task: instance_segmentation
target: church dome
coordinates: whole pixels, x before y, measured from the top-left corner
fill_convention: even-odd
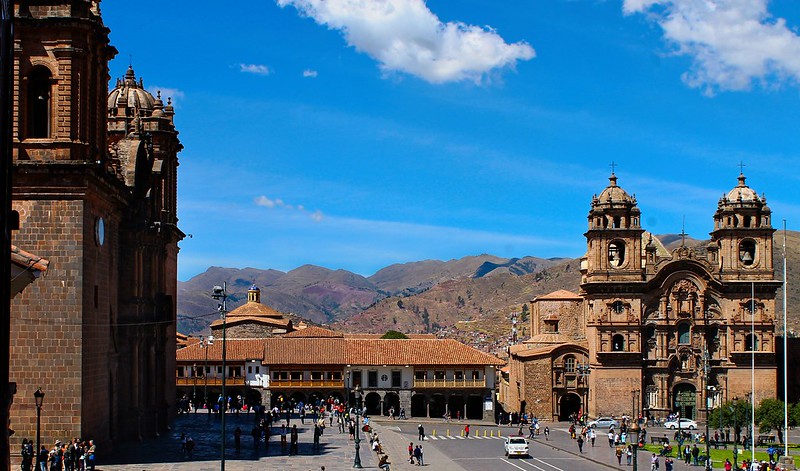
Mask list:
[[[602,204],[615,203],[635,203],[635,198],[631,197],[625,190],[617,185],[617,177],[613,172],[609,178],[609,184],[600,194],[597,198],[597,202]]]
[[[156,98],[144,88],[142,79],[137,82],[134,69],[130,65],[123,78],[117,80],[115,88],[108,94],[107,106],[109,110],[115,110],[119,108],[125,108],[134,109],[146,116],[152,112],[156,104]]]
[[[746,177],[741,173],[738,178],[738,185],[728,192],[726,196],[726,199],[731,202],[736,202],[740,201],[745,202],[759,202],[760,200],[756,192],[745,184]]]

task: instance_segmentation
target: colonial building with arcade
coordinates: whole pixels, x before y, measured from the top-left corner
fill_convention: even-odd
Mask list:
[[[411,335],[405,339],[385,339],[373,334],[346,334],[319,327],[301,324],[295,327],[278,312],[262,304],[258,288],[253,286],[248,293],[248,303],[229,314],[227,321],[225,367],[226,395],[243,399],[250,406],[258,404],[270,407],[348,398],[355,402],[354,392],[358,387],[368,414],[387,414],[393,409],[396,415],[403,409],[408,417],[442,417],[447,413],[454,417],[493,421],[495,412],[495,381],[497,369],[505,363],[496,357],[450,339],[439,339],[431,335]],[[214,323],[214,342],[187,337],[182,343],[186,346],[177,350],[176,383],[179,395],[187,395],[199,404],[214,402],[221,392],[223,367],[221,323]]]
[[[607,187],[592,199],[588,218],[587,251],[582,260],[580,293],[558,292],[532,300],[531,339],[509,348],[509,364],[503,371],[499,398],[507,410],[525,411],[541,417],[564,418],[573,413],[588,412],[589,416],[641,413],[660,417],[679,411],[683,417],[702,418],[707,407],[735,398],[757,401],[774,396],[777,378],[775,340],[775,296],[781,282],[774,280],[771,212],[764,198],[746,184],[745,175],[739,175],[737,185],[719,199],[709,243],[691,248],[684,243],[670,252],[641,226],[641,216],[636,199],[617,184],[617,177],[612,173]],[[751,385],[752,369],[758,381]]]

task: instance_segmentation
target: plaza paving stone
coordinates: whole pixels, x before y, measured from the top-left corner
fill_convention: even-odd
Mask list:
[[[279,427],[274,427],[268,446],[261,442],[258,450],[254,450],[254,442],[250,432],[255,424],[255,414],[229,413],[226,417],[227,440],[226,445],[226,469],[234,471],[263,470],[320,470],[323,465],[327,471],[352,470],[355,446],[347,433],[339,433],[337,427],[326,427],[319,450],[313,449],[313,424],[307,419],[304,425],[297,419],[291,419],[291,425],[297,425],[299,436],[299,455],[288,455],[288,445],[282,449],[280,444]],[[220,470],[221,417],[216,414],[210,415],[202,411],[196,414],[192,413],[179,415],[174,422],[170,431],[158,438],[124,445],[111,456],[98,452],[97,471],[190,471]],[[362,440],[360,452],[363,467],[377,469],[377,461],[374,453],[369,450],[369,441]],[[181,436],[182,432],[193,439],[196,446],[190,458],[181,452]],[[233,432],[237,426],[242,429],[241,448],[238,455],[235,450]]]

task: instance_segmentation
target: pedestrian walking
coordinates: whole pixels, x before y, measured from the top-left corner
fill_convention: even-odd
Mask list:
[[[320,445],[320,437],[322,434],[322,430],[317,423],[316,425],[315,423],[314,430],[313,443],[315,449],[319,449]]]
[[[414,450],[414,457],[417,466],[421,466],[421,449],[418,445]]]
[[[298,454],[298,432],[295,423],[292,427],[290,435],[290,448],[289,453],[290,455],[294,454],[294,455]]]
[[[467,424],[464,429],[465,437],[468,438],[469,438],[469,434],[470,430],[469,424]]]
[[[580,454],[581,452],[582,454],[582,450],[584,442],[582,435],[579,435],[577,438],[577,442]]]
[[[425,437],[425,432],[424,428],[420,423],[418,426],[418,438],[420,441],[424,441]]]
[[[412,464],[414,464],[414,457],[413,459],[414,449],[413,442],[410,442],[408,446],[409,463]]]
[[[588,432],[590,439],[592,448],[593,447],[595,446],[596,435],[596,431],[592,428],[590,428]]]
[[[546,441],[549,441],[549,437],[550,431],[548,426],[547,425],[544,429],[544,432]]]
[[[253,437],[254,443],[254,450],[258,450],[262,432],[260,427],[255,425],[251,431],[251,436]]]
[[[240,427],[237,426],[234,432],[235,453],[239,454],[241,450],[241,436],[242,432]]]

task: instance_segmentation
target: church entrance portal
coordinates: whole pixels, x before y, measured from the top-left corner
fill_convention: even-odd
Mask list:
[[[573,414],[577,415],[581,408],[581,399],[576,393],[567,393],[561,396],[559,403],[559,421],[565,421],[569,420],[571,415]]]
[[[684,418],[695,419],[696,407],[696,388],[690,384],[683,383],[676,385],[673,389],[673,395],[672,408],[673,412],[677,412]]]

